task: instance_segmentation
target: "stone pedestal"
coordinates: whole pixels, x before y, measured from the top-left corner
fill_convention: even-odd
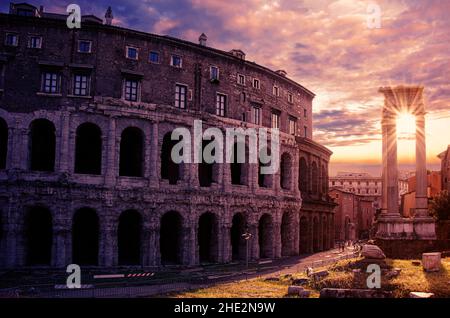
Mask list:
[[[430,272],[437,272],[441,270],[441,253],[436,252],[434,253],[423,253],[422,258],[422,264],[425,271]]]

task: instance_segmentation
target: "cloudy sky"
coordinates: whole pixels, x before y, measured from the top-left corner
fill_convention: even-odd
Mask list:
[[[332,164],[353,165],[357,162],[376,166],[381,160],[380,112],[383,101],[382,97],[377,91],[380,86],[403,84],[424,84],[427,109],[427,141],[428,162],[433,165],[439,162],[436,156],[450,144],[450,60],[450,0],[379,0],[375,1],[353,0],[155,0],[134,1],[128,0],[70,1],[28,1],[35,5],[44,5],[47,11],[64,12],[67,4],[76,3],[80,5],[83,14],[94,14],[102,18],[108,5],[112,6],[117,25],[154,33],[173,36],[196,42],[202,31],[208,35],[208,45],[225,50],[239,48],[247,53],[247,59],[274,69],[285,69],[290,77],[318,94],[314,103],[314,135],[316,140],[330,148],[334,152]],[[413,159],[414,141],[406,135],[399,142],[399,154],[401,162],[406,163]],[[380,10],[381,29],[367,26],[376,26],[376,8],[375,3]],[[0,5],[1,11],[7,11],[8,5],[6,1]]]

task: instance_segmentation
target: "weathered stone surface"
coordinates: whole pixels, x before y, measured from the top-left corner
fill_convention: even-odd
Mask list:
[[[297,279],[293,279],[292,281],[292,284],[297,285],[304,285],[308,283],[309,281],[309,279],[305,278],[301,278]]]
[[[347,289],[327,288],[323,288],[320,293],[320,298],[388,298],[392,297],[391,292],[388,292],[377,289]]]
[[[385,259],[386,257],[382,250],[377,246],[375,245],[364,245],[362,249],[361,255],[366,258],[369,259]]]
[[[434,295],[433,293],[419,292],[410,292],[409,297],[412,298],[430,298],[434,297]]]
[[[289,286],[288,289],[288,295],[300,295],[300,293],[304,291],[303,287],[299,286]]]
[[[298,296],[301,298],[309,298],[310,296],[310,291],[304,290],[301,292],[300,292]]]
[[[327,270],[323,270],[321,271],[312,273],[311,276],[313,279],[318,280],[322,279],[330,274],[329,273]]]
[[[428,272],[436,272],[441,270],[441,253],[437,252],[435,253],[423,253],[422,256],[422,261],[423,269]]]

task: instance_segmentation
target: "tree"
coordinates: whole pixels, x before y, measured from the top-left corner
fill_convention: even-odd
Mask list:
[[[439,221],[446,220],[450,220],[450,194],[449,192],[445,190],[446,191],[441,191],[440,194],[433,198],[432,202],[431,203],[431,212],[434,217]]]

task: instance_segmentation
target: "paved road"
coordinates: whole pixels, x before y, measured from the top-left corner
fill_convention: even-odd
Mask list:
[[[116,282],[112,281],[105,284],[93,284],[95,288],[84,289],[60,290],[56,290],[49,286],[45,288],[37,288],[36,292],[30,292],[30,288],[10,289],[7,293],[3,293],[3,297],[59,297],[63,298],[80,297],[86,298],[97,297],[139,297],[157,295],[193,289],[203,288],[220,283],[225,283],[248,278],[265,277],[302,272],[308,267],[315,268],[331,264],[340,258],[348,258],[354,255],[353,250],[349,248],[344,252],[340,252],[336,249],[318,253],[307,255],[285,258],[273,261],[269,260],[256,263],[251,263],[247,271],[244,264],[238,264],[210,266],[181,270],[170,274],[170,279],[165,280],[163,279],[157,280],[158,273],[152,279],[141,281],[137,280]]]

